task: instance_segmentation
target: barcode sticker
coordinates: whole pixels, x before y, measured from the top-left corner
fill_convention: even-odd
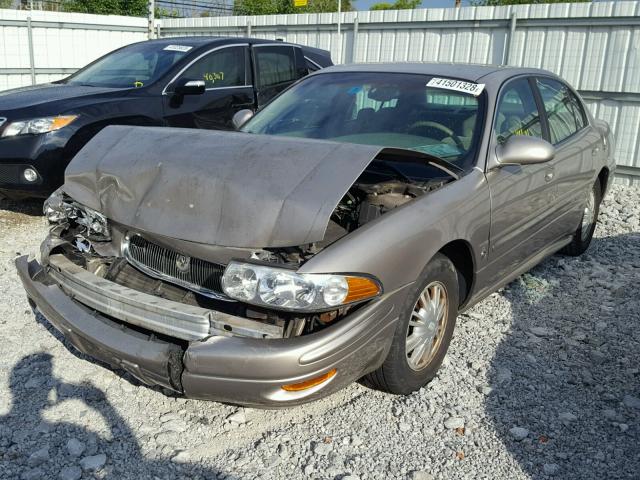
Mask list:
[[[168,51],[172,51],[187,52],[193,48],[192,46],[180,45],[168,45],[162,50]]]
[[[483,91],[485,84],[479,84],[457,80],[433,77],[425,86],[457,91],[477,96]]]

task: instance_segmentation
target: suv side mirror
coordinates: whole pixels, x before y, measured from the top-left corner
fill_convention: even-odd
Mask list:
[[[201,80],[180,79],[177,83],[174,88],[174,93],[178,95],[200,95],[205,93],[205,82]]]
[[[520,135],[513,135],[507,139],[505,143],[497,146],[496,151],[496,158],[499,165],[529,165],[543,163],[550,161],[555,157],[555,147],[548,142],[542,139],[535,137]]]
[[[249,109],[242,109],[235,113],[232,118],[232,124],[237,131],[243,125],[250,119],[254,116],[254,112]]]

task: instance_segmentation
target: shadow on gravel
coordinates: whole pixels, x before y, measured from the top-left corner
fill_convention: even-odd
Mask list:
[[[201,479],[232,478],[219,471],[214,471],[192,464],[177,462],[167,459],[146,458],[141,449],[135,434],[109,402],[104,392],[89,383],[73,384],[61,381],[52,374],[52,356],[46,353],[38,353],[23,357],[12,370],[10,377],[12,404],[8,414],[0,417],[0,478],[32,479],[57,478],[65,480],[77,480],[82,477],[93,478],[92,472],[100,479],[163,479],[184,478]],[[77,400],[99,415],[106,426],[106,431],[98,425],[92,424],[90,429],[72,422],[61,421],[51,422],[46,420],[46,410],[65,402]],[[86,416],[81,407],[78,417]]]
[[[3,210],[31,216],[42,216],[43,200],[41,199],[34,199],[14,200],[3,197],[0,193],[0,210]]]
[[[640,232],[595,240],[586,254],[577,258],[556,255],[508,286],[504,293],[512,307],[513,322],[511,332],[498,348],[488,373],[491,392],[487,397],[485,409],[503,443],[531,478],[555,477],[565,479],[637,479],[640,466],[638,447],[640,443],[640,339],[640,302],[637,288],[640,283]]]

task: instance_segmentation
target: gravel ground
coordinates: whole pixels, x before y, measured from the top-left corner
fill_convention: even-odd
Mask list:
[[[16,254],[34,251],[47,230],[37,204],[0,203],[0,320],[3,350],[0,360],[0,479],[83,478],[146,479],[201,478],[253,479],[311,478],[334,479],[520,479],[553,477],[567,479],[640,479],[640,332],[640,303],[637,290],[640,279],[640,190],[616,185],[603,206],[595,242],[582,258],[554,256],[461,316],[447,359],[437,378],[427,387],[406,398],[386,395],[355,384],[324,400],[285,411],[263,411],[167,396],[161,390],[146,388],[127,375],[90,362],[66,346],[42,317],[32,315],[12,264]]]

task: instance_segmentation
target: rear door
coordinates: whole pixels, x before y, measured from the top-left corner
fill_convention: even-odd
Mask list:
[[[255,109],[256,103],[252,82],[249,44],[234,44],[213,49],[201,55],[184,68],[166,87],[163,97],[163,108],[165,125],[176,127],[233,130],[231,119],[237,111],[248,108]],[[174,85],[183,79],[190,80],[203,80],[205,84],[205,92],[200,95],[178,95],[173,92]]]
[[[254,66],[258,107],[262,106],[297,80],[307,75],[309,71],[303,54],[300,48],[292,45],[280,44],[258,44],[252,46],[253,52]]]
[[[489,262],[483,274],[488,276],[485,283],[491,286],[493,279],[502,279],[519,268],[526,260],[546,246],[545,228],[553,217],[554,198],[554,166],[548,163],[532,165],[506,165],[488,171],[486,175],[491,194],[491,220]],[[495,148],[513,135],[527,135],[546,139],[546,130],[532,83],[528,77],[519,77],[508,82],[502,87],[497,106],[493,126],[493,139],[489,155],[495,155]]]
[[[556,214],[553,225],[549,226],[549,236],[556,239],[575,231],[581,219],[587,196],[591,183],[596,176],[597,157],[600,153],[601,136],[595,127],[590,125],[582,103],[566,84],[556,79],[548,77],[536,77],[535,84],[543,104],[549,132],[549,141],[556,147],[556,156],[552,162],[554,169],[555,204]]]

